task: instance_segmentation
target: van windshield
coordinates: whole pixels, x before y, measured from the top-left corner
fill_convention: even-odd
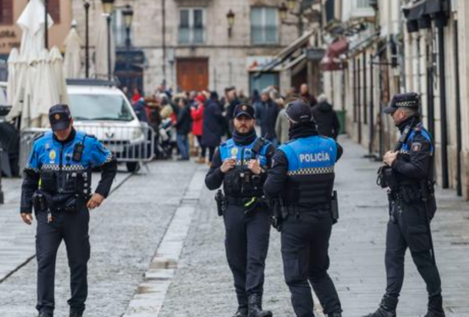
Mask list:
[[[105,121],[130,121],[134,120],[129,104],[126,101],[121,95],[103,95],[89,94],[91,95],[83,94],[69,94],[71,110],[74,120],[79,121],[104,120]]]

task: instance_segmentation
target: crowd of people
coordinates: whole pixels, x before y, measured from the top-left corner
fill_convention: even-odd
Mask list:
[[[257,129],[260,135],[277,147],[289,141],[289,125],[285,107],[294,100],[301,99],[310,105],[313,117],[320,134],[329,137],[336,139],[340,130],[340,123],[337,115],[324,93],[316,97],[308,91],[308,84],[302,84],[300,88],[292,87],[285,95],[281,94],[278,87],[270,86],[261,91],[254,90],[250,97],[246,96],[242,90],[237,90],[234,86],[225,88],[224,95],[220,97],[217,92],[208,90],[173,93],[172,89],[158,88],[154,96],[144,98],[136,88],[130,98],[135,112],[139,120],[146,123],[153,128],[157,136],[157,143],[155,147],[156,157],[165,159],[173,157],[173,153],[176,148],[178,155],[177,160],[189,160],[191,156],[198,156],[197,163],[208,163],[212,161],[216,149],[226,137],[230,137],[233,129],[233,112],[237,105],[248,104],[255,108]]]

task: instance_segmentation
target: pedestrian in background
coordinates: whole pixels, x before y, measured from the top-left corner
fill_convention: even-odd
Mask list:
[[[133,104],[133,108],[136,115],[139,121],[142,122],[149,123],[149,119],[148,116],[149,110],[143,98],[140,98],[138,101]]]
[[[258,90],[256,89],[254,89],[250,99],[250,104],[253,105],[254,105],[259,102],[261,98]]]
[[[319,136],[312,118],[310,106],[304,100],[297,100],[288,105],[286,111],[290,124],[290,142],[279,147],[273,158],[273,165],[264,186],[265,195],[273,201],[277,200],[281,201],[274,210],[275,217],[278,221],[275,225],[281,233],[281,247],[284,269],[285,280],[290,290],[293,308],[297,317],[314,317],[314,304],[311,290],[312,286],[327,317],[342,317],[341,304],[333,282],[328,274],[329,262],[328,251],[333,222],[338,219],[334,215],[332,207],[333,202],[334,166],[342,154],[342,148],[332,139]]]
[[[189,136],[188,136],[192,129],[192,125],[191,108],[187,99],[182,97],[176,99],[179,109],[176,126],[177,138],[177,145],[181,156],[180,156],[179,160],[189,160],[190,158],[189,151],[190,153],[189,140]]]
[[[307,101],[312,109],[317,103],[317,101],[314,95],[310,94],[308,86],[305,82],[304,84],[301,85],[300,90],[300,97]]]
[[[241,103],[244,104],[248,104],[249,102],[249,98],[247,97],[242,89],[240,89],[238,93],[238,97]]]
[[[279,111],[279,107],[270,97],[270,89],[264,89],[261,94],[261,101],[255,105],[256,113],[256,118],[261,128],[261,135],[273,143],[274,146],[276,147],[278,143],[277,136],[275,130],[276,123]]]
[[[204,124],[204,120],[205,100],[206,102],[205,96],[200,92],[195,98],[194,102],[191,106],[192,126],[192,132],[195,138],[196,136],[201,151],[200,151],[198,160],[195,162],[200,163],[205,163],[206,157],[206,148],[202,141],[203,130]]]
[[[325,136],[330,137],[336,140],[339,134],[340,130],[340,123],[337,114],[333,108],[333,106],[329,103],[326,94],[321,94],[318,98],[318,105],[314,106],[312,110],[314,119],[317,125],[318,130],[319,134]]]
[[[289,140],[289,121],[287,115],[286,116],[285,102],[283,98],[278,98],[276,102],[281,110],[280,111],[277,118],[275,131],[278,138],[279,144],[280,145],[288,142]]]
[[[241,104],[236,92],[236,88],[232,86],[227,88],[227,104],[226,115],[226,119],[228,130],[228,135],[229,133],[230,135],[234,128],[233,123],[233,118],[234,110],[237,106]]]
[[[210,93],[210,96],[206,103],[206,107],[204,113],[203,124],[204,124],[203,128],[202,143],[208,148],[209,152],[209,162],[211,162],[213,158],[216,148],[220,145],[223,134],[224,126],[224,119],[221,108],[219,103],[218,96],[217,92],[214,91]]]
[[[53,317],[55,306],[54,290],[55,286],[55,272],[57,252],[62,240],[65,242],[70,272],[71,297],[68,301],[70,308],[70,317],[82,317],[88,293],[87,272],[87,264],[90,258],[89,226],[90,216],[89,210],[99,207],[109,194],[117,171],[117,162],[113,154],[102,145],[95,137],[75,130],[69,107],[65,105],[55,105],[49,109],[49,119],[52,130],[36,139],[26,167],[24,171],[20,210],[23,221],[30,226],[33,220],[32,212],[34,207],[37,224],[36,242],[37,274],[37,308],[40,317]],[[101,168],[101,179],[93,195],[91,188],[92,168]]]
[[[135,103],[142,98],[142,97],[138,89],[136,88],[134,88],[132,97],[131,102],[133,104]]]

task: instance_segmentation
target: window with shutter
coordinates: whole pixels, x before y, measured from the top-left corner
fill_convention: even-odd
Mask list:
[[[13,24],[13,0],[0,0],[0,25],[6,25]]]
[[[54,24],[60,24],[60,0],[48,0],[48,10],[51,17],[54,22]]]

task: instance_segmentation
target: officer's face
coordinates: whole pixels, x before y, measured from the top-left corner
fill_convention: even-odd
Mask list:
[[[241,134],[247,133],[254,129],[255,120],[247,116],[243,115],[241,115],[241,116],[234,119],[234,124],[235,130],[239,133],[243,133]]]
[[[393,120],[396,126],[403,122],[408,116],[406,111],[400,108],[399,108],[393,112],[392,115]]]
[[[56,136],[59,141],[65,141],[70,136],[72,129],[73,124],[73,120],[71,120],[71,122],[68,128],[61,130],[54,131],[55,136]]]

